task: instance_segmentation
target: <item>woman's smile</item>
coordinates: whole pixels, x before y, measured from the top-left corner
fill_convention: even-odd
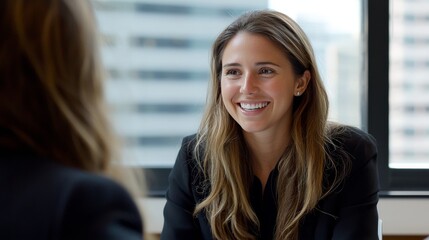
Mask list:
[[[269,102],[263,102],[251,103],[242,102],[238,103],[238,105],[242,110],[247,112],[248,111],[253,111],[260,110],[268,106]]]

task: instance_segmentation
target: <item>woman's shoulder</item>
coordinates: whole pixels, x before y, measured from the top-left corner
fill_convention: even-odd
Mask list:
[[[198,143],[197,135],[196,133],[194,134],[188,135],[183,137],[182,139],[181,146],[177,159],[179,161],[181,160],[186,162],[188,164],[192,164],[195,160],[195,149]]]
[[[51,198],[56,200],[60,205],[64,203],[64,210],[69,206],[76,205],[91,211],[96,209],[104,204],[108,205],[111,204],[115,205],[121,203],[125,205],[129,205],[134,208],[134,202],[131,195],[124,186],[115,180],[101,173],[95,173],[63,165],[47,159],[40,158],[32,160],[34,166],[38,165],[32,175],[37,179],[37,187],[42,187],[42,185],[52,193]]]
[[[64,194],[68,195],[68,198],[78,199],[82,199],[82,201],[94,202],[95,206],[104,202],[115,201],[122,201],[127,202],[132,205],[134,205],[131,195],[124,186],[109,177],[103,175],[92,173],[82,171],[73,169],[66,169],[60,172],[64,173],[66,175],[64,181]]]
[[[72,167],[66,166],[55,161],[39,157],[38,157],[24,159],[26,160],[20,163],[29,163],[33,166],[35,171],[33,171],[34,175],[38,175],[47,182],[51,182],[52,185],[60,185],[61,189],[65,189],[77,187],[84,186],[88,188],[96,186],[102,186],[119,187],[118,183],[108,177],[101,174],[96,173],[87,171]]]
[[[363,148],[367,148],[372,149],[376,148],[376,139],[372,135],[365,131],[359,128],[353,126],[345,125],[341,125],[337,124],[337,125],[331,127],[331,139],[341,145],[345,148],[350,151],[354,151]]]
[[[188,183],[192,190],[188,189],[188,191],[193,191],[200,199],[203,193],[205,193],[207,180],[204,176],[203,169],[204,147],[204,143],[200,142],[197,134],[192,134],[184,137],[182,141],[181,148],[177,156],[174,166],[170,175],[170,180],[174,179],[175,182]]]
[[[76,234],[76,239],[118,239],[109,234],[111,228],[120,230],[130,234],[130,239],[140,239],[142,231],[141,217],[137,207],[132,197],[124,187],[112,179],[105,176],[62,165],[45,158],[33,155],[15,155],[8,158],[10,163],[8,167],[9,175],[1,177],[7,179],[13,176],[14,182],[13,194],[8,195],[14,199],[27,198],[31,200],[18,207],[13,205],[9,206],[9,212],[15,211],[19,213],[22,209],[26,209],[26,215],[28,219],[35,218],[41,214],[47,219],[53,219],[55,229],[62,229],[55,234]],[[102,238],[86,238],[85,236],[102,236]],[[6,188],[1,191],[8,191]],[[42,226],[39,231],[43,231]]]
[[[117,182],[109,177],[105,176],[105,175],[89,172],[67,167],[65,167],[58,171],[57,174],[58,175],[62,174],[62,177],[57,177],[63,179],[65,186],[67,186],[73,190],[81,190],[90,192],[90,189],[102,192],[103,190],[114,191],[119,193],[125,191],[122,185]]]
[[[85,209],[91,210],[91,207],[95,209],[98,207],[102,207],[102,204],[112,204],[114,205],[122,202],[122,204],[129,205],[134,208],[134,202],[131,195],[125,187],[116,180],[101,173],[90,172],[66,166],[60,164],[52,163],[44,171],[46,175],[50,175],[49,179],[56,183],[54,188],[61,188],[58,192],[61,196],[60,197],[65,204],[74,204],[72,203],[82,204],[89,207]]]
[[[187,149],[192,151],[195,146],[197,142],[197,134],[195,133],[193,134],[187,135],[183,137],[182,142],[182,147],[186,147]]]
[[[347,125],[336,124],[330,126],[329,132],[329,136],[332,144],[330,153],[341,151],[346,152],[353,164],[353,169],[361,165],[365,165],[369,161],[376,158],[377,154],[377,144],[376,140],[372,135],[361,129],[356,127]]]
[[[69,235],[73,233],[78,238],[85,236],[93,236],[94,238],[113,239],[120,239],[119,231],[123,232],[129,239],[136,239],[141,238],[143,229],[142,221],[139,210],[134,199],[124,186],[109,177],[102,175],[83,171],[71,168],[62,168],[58,173],[64,174],[62,179],[64,184],[62,194],[64,201],[60,201],[64,204],[63,211],[63,216],[64,226],[79,226],[83,231],[77,234],[73,228],[65,228],[63,234]]]

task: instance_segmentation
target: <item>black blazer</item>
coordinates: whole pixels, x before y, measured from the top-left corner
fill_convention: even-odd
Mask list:
[[[368,240],[377,239],[378,214],[377,209],[379,185],[376,160],[377,152],[375,139],[368,134],[356,128],[348,127],[339,137],[334,139],[339,147],[351,156],[351,170],[341,185],[318,203],[317,208],[307,214],[300,223],[299,239],[314,239],[323,240],[327,239],[346,240]],[[198,187],[202,179],[201,174],[197,170],[192,153],[195,142],[195,135],[184,138],[184,139],[175,164],[169,177],[169,186],[166,196],[167,201],[164,210],[164,224],[161,236],[161,240],[197,239],[212,240],[211,229],[204,214],[200,214],[194,218],[192,214],[196,203],[201,201],[207,194]],[[259,239],[272,239],[278,207],[275,205],[277,169],[272,171],[263,194],[261,190],[261,186],[256,179],[250,189],[251,203],[255,212],[258,216],[260,223]],[[325,179],[329,181],[332,169],[326,169],[326,175]],[[329,153],[333,156],[338,153],[338,148],[331,148]],[[252,197],[256,195],[264,194],[264,200],[255,200],[263,197]]]
[[[11,240],[25,239],[38,240],[59,239],[124,240],[143,240],[142,222],[137,207],[126,190],[122,187],[108,178],[69,168],[29,154],[19,154],[7,153],[0,148],[0,239]]]

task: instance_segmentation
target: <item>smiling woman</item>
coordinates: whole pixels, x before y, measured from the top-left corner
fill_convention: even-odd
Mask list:
[[[185,137],[170,176],[164,215],[164,223],[161,239],[377,239],[377,227],[378,177],[376,169],[377,148],[373,137],[359,129],[327,121],[328,109],[328,99],[316,63],[312,48],[305,34],[297,23],[287,16],[275,11],[265,10],[249,12],[241,16],[222,31],[213,44],[211,71],[212,75],[206,109],[197,134]]]

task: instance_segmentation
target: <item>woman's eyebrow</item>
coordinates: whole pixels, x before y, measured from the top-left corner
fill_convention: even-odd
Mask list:
[[[281,66],[277,64],[269,61],[264,61],[262,62],[258,62],[255,64],[256,66],[263,65],[273,65],[279,67]],[[241,64],[237,63],[228,63],[226,64],[225,64],[221,67],[226,67],[241,66]]]
[[[258,65],[256,66],[261,65],[273,65],[279,67],[281,67],[277,64],[272,62],[266,61],[262,62],[258,62],[254,65]]]
[[[226,63],[228,64],[224,64],[223,67],[228,67],[237,66],[241,66],[241,64],[237,63]]]

